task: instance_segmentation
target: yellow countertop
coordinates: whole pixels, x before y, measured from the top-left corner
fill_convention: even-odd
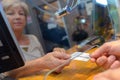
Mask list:
[[[81,61],[73,60],[70,64],[69,66],[65,67],[61,73],[57,74],[58,73],[53,73],[48,76],[47,79],[48,80],[93,80],[93,76],[102,71],[103,71],[103,69],[99,67],[94,63],[90,62],[92,61],[85,62]],[[22,78],[18,79],[21,80],[43,80],[44,75],[49,71],[47,70],[43,70],[45,71],[42,71],[38,74]],[[74,46],[74,47],[66,51],[69,53],[75,52],[76,50],[76,46]],[[92,49],[87,52],[91,53],[96,49]]]

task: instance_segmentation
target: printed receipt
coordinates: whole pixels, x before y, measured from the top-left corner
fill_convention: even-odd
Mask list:
[[[76,56],[77,57],[72,60],[78,60],[88,62],[86,61],[90,60],[90,56],[89,53],[81,52],[76,52],[71,55],[76,54],[82,53],[80,55]]]

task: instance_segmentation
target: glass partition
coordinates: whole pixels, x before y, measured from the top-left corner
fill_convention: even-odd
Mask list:
[[[112,22],[113,20],[113,25],[115,33],[115,39],[116,39],[120,38],[120,23],[119,25],[120,21],[120,5],[119,0],[107,0],[108,2],[108,8],[109,14],[111,18]]]
[[[39,5],[39,3],[36,2],[37,0],[34,2],[38,4],[34,6],[31,5],[32,4],[31,2],[29,6],[33,6],[31,8],[31,14],[33,10],[35,10],[35,14],[31,15],[33,16],[33,18],[37,18],[37,19],[39,26],[35,29],[39,28],[41,32],[42,36],[42,38],[40,37],[43,41],[47,50],[48,51],[52,50],[55,47],[62,47],[66,49],[67,49],[74,46],[75,45],[79,45],[85,42],[84,46],[89,42],[90,42],[94,39],[101,37],[102,39],[102,43],[105,41],[103,40],[107,41],[111,40],[116,39],[120,36],[120,27],[119,23],[120,23],[119,19],[120,15],[119,16],[120,12],[119,0],[80,0],[80,2],[76,8],[67,15],[59,19],[55,18],[55,12],[65,7],[66,5],[66,1],[68,0],[57,0],[43,5]],[[34,19],[30,19],[32,20],[31,24],[32,23],[34,22],[33,28],[36,24],[37,23],[33,21],[35,20]],[[32,31],[34,30],[33,29],[32,27],[31,32],[36,33]],[[28,2],[34,0],[27,0]],[[95,43],[99,43],[99,41],[97,42],[92,42]],[[45,0],[41,0],[42,3]],[[37,6],[37,7],[38,8],[34,7]],[[40,9],[38,9],[39,6]],[[39,33],[38,35],[40,35]],[[87,43],[86,42],[87,40]]]
[[[93,0],[94,5],[93,10],[93,22],[95,35],[104,36],[102,37],[106,40],[104,41],[108,41],[112,39],[117,39],[120,35],[120,26],[119,21],[120,23],[119,16],[119,11],[120,13],[119,8],[119,0]]]
[[[102,36],[106,41],[110,39],[111,39],[111,36],[112,38],[114,34],[113,30],[114,32],[113,25],[113,21],[110,15],[109,14],[108,5],[107,0],[101,0],[103,1],[99,0],[94,0],[93,3],[94,3],[93,8],[93,26],[94,34],[98,36]]]

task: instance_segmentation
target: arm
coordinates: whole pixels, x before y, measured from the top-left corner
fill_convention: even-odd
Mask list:
[[[44,67],[42,67],[43,63],[42,65],[42,60],[41,59],[37,59],[35,60],[34,60],[26,62],[24,66],[17,69],[11,70],[13,71],[6,72],[7,75],[11,77],[16,78],[22,77],[36,72],[40,71],[44,69]],[[39,64],[38,65],[38,63],[39,63]]]
[[[29,61],[30,62],[26,62],[25,66],[22,67],[11,71],[7,73],[7,75],[12,77],[17,78],[22,77],[27,75],[32,74],[36,72],[40,71],[44,69],[52,69],[58,66],[59,65],[63,64],[69,57],[70,59],[70,56],[64,53],[60,53],[60,52],[55,51],[50,53],[49,53],[42,57],[35,60]],[[57,72],[59,72],[63,69],[64,65],[63,67],[57,70]],[[65,66],[69,64],[70,63],[66,64]]]
[[[119,78],[120,74],[119,76],[120,72],[120,68],[112,70],[108,70],[99,74],[94,77],[94,80],[120,80],[120,76]]]

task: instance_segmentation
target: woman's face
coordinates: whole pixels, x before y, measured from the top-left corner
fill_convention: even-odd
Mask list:
[[[13,30],[13,31],[18,32],[22,32],[26,24],[26,18],[25,13],[22,7],[18,6],[14,7],[7,8],[9,9],[5,11],[9,22]]]

